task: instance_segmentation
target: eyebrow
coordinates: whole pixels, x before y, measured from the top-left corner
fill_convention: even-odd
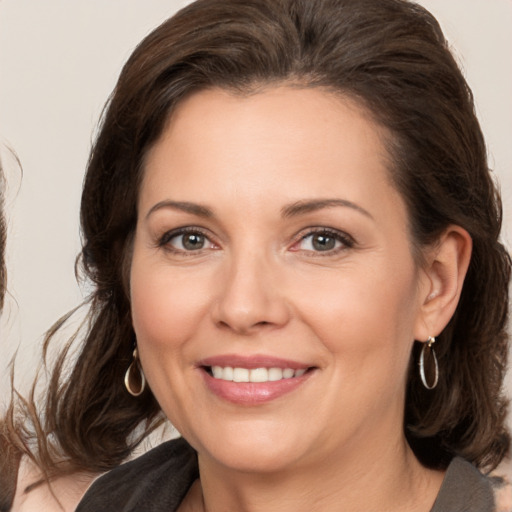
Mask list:
[[[304,200],[295,202],[282,208],[281,213],[283,218],[293,217],[317,211],[325,208],[342,207],[347,207],[355,210],[372,219],[374,218],[368,211],[356,204],[350,201],[336,198],[337,199],[326,199]],[[208,218],[214,217],[213,211],[207,207],[193,202],[165,200],[157,203],[147,212],[146,219],[156,211],[166,208],[182,211],[199,217]]]
[[[298,201],[290,205],[284,207],[281,212],[284,218],[293,217],[313,212],[324,208],[341,207],[347,207],[353,209],[371,219],[374,217],[366,210],[355,203],[342,199],[334,198],[332,199],[304,200]]]
[[[192,214],[197,216],[206,218],[213,217],[213,213],[211,209],[196,203],[179,201],[165,200],[157,203],[149,210],[146,216],[146,219],[152,214],[156,211],[164,208],[168,208],[181,211]]]

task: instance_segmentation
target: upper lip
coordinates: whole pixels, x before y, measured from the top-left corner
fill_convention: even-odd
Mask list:
[[[209,357],[198,362],[198,367],[210,367],[214,366],[240,368],[254,369],[259,368],[288,368],[296,370],[299,369],[306,369],[311,367],[311,365],[288,359],[280,358],[268,355],[257,355],[247,356],[232,354],[228,354],[224,355],[221,355]]]

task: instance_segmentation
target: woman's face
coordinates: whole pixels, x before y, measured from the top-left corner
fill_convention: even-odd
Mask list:
[[[240,470],[271,471],[314,464],[331,456],[341,459],[403,442],[403,411],[406,376],[411,348],[422,321],[421,307],[428,289],[428,280],[412,259],[405,205],[390,181],[382,132],[356,104],[318,89],[300,89],[282,86],[247,96],[236,96],[219,89],[196,93],[180,105],[148,157],[141,190],[131,272],[132,315],[142,364],[153,393],[170,420],[205,460]]]

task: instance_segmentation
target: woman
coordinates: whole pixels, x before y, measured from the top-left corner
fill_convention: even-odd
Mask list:
[[[117,467],[164,414],[183,436],[107,473],[91,486],[76,510],[418,510],[494,510],[493,484],[469,463],[486,470],[497,465],[508,451],[509,437],[504,425],[505,405],[501,390],[507,350],[506,322],[510,258],[498,240],[501,220],[500,199],[488,170],[485,147],[468,88],[433,17],[414,4],[400,0],[198,0],[158,28],[141,43],[126,64],[107,109],[89,163],[82,199],[83,266],[96,287],[91,302],[90,325],[79,356],[69,376],[58,362],[48,393],[44,431],[52,434],[66,458],[65,470],[105,471]],[[50,475],[60,472],[47,458]]]

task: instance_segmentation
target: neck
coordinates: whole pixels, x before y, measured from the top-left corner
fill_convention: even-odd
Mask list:
[[[311,464],[297,465],[295,469],[264,473],[241,472],[226,467],[199,455],[200,480],[193,488],[187,501],[190,508],[183,507],[183,510],[214,512],[233,510],[244,512],[276,511],[283,512],[304,512],[314,510],[320,512],[347,510],[354,512],[381,512],[388,511],[428,512],[432,506],[442,481],[443,474],[424,468],[416,459],[405,440],[402,436],[396,442],[367,447],[363,450],[346,450],[342,453],[333,453],[328,459],[324,457],[318,465]]]

